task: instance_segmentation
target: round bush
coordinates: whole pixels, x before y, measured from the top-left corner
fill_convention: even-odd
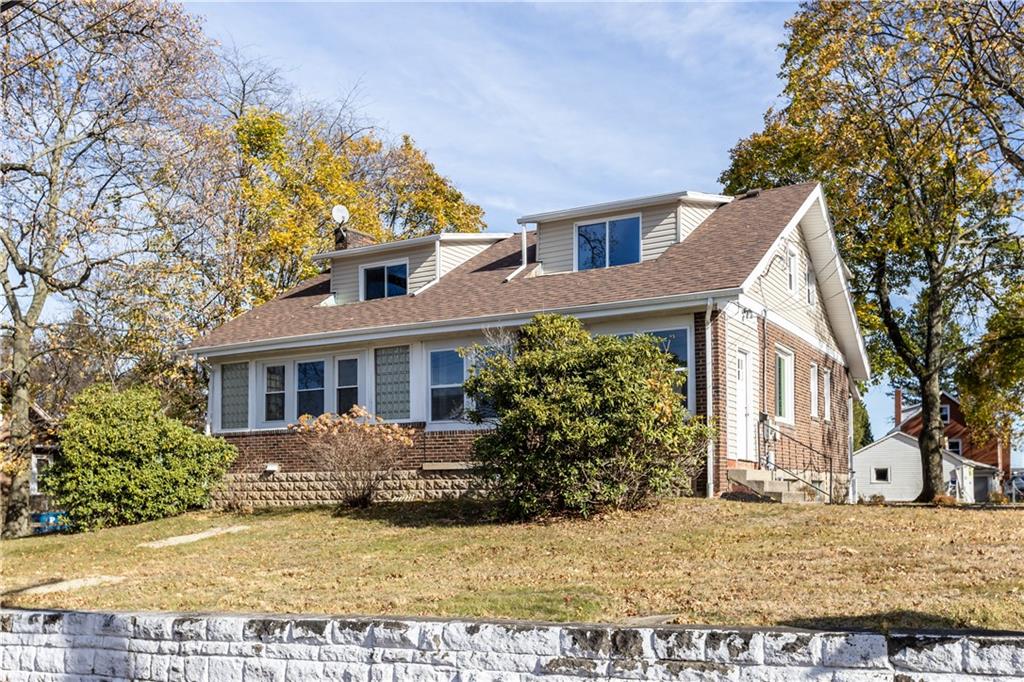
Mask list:
[[[207,505],[212,488],[220,481],[236,455],[235,448],[222,439],[203,435],[162,413],[157,392],[147,388],[134,388],[116,392],[111,386],[95,386],[85,391],[76,398],[60,430],[61,453],[42,478],[42,485],[56,506],[65,510],[73,527],[82,530],[146,521],[178,514]]]

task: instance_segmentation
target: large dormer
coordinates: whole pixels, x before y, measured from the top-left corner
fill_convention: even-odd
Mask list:
[[[682,241],[717,208],[732,201],[732,197],[687,191],[681,191],[527,215],[519,218],[520,225],[537,224],[537,258],[540,264],[536,274],[551,274],[625,265],[656,259],[671,245]]]
[[[445,233],[385,243],[368,243],[365,239],[335,242],[340,248],[314,256],[314,261],[330,261],[330,297],[324,304],[337,305],[400,296],[414,295],[425,290],[453,269],[498,241],[508,238],[512,234],[485,232],[481,233]]]

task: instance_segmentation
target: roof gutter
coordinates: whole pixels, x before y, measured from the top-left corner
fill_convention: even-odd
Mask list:
[[[720,206],[731,202],[735,199],[729,196],[687,191],[680,191],[664,194],[647,196],[589,205],[526,215],[518,218],[517,221],[520,225],[580,217],[613,211],[620,211],[676,202],[683,202],[705,204]]]
[[[434,333],[456,332],[477,329],[485,325],[517,326],[528,322],[537,313],[551,313],[571,315],[584,319],[618,313],[655,312],[675,309],[683,305],[696,303],[708,297],[729,298],[737,296],[741,291],[738,287],[717,290],[633,300],[558,308],[536,309],[439,321],[433,320],[403,324],[360,328],[347,331],[333,331],[209,346],[199,346],[183,350],[184,353],[199,356],[220,356],[243,352],[282,350],[314,344],[323,345],[380,339],[392,336],[408,336],[425,332]]]

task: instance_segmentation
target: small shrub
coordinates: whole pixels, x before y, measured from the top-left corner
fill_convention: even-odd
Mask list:
[[[859,502],[866,505],[873,506],[881,506],[886,503],[886,499],[884,495],[878,494],[874,494],[866,499],[863,496],[859,498]]]
[[[212,488],[220,481],[236,455],[235,448],[222,439],[203,435],[162,413],[158,393],[149,388],[135,388],[119,391],[101,384],[86,390],[75,399],[60,429],[61,453],[42,478],[43,488],[51,497],[56,507],[65,509],[75,530],[86,530],[163,518],[208,505]]]
[[[1010,503],[1010,498],[1005,494],[999,491],[992,491],[989,496],[989,502],[996,505],[1005,505]]]
[[[933,497],[932,503],[937,506],[942,507],[955,507],[959,505],[959,501],[954,496],[946,494],[938,494]]]
[[[333,485],[344,505],[352,507],[368,507],[377,499],[383,482],[392,477],[395,469],[402,456],[412,445],[413,429],[386,422],[357,406],[345,415],[325,414],[315,417],[305,415],[289,428],[301,437],[313,460],[324,470],[333,474]]]
[[[528,518],[551,514],[591,515],[607,508],[633,509],[649,506],[662,495],[689,493],[690,482],[704,460],[706,445],[714,430],[697,418],[688,419],[679,389],[683,377],[672,359],[651,336],[591,336],[576,318],[540,315],[523,327],[502,353],[488,348],[474,348],[473,356],[481,359],[465,384],[467,395],[488,409],[469,413],[477,423],[496,415],[493,430],[485,431],[473,446],[480,476],[502,503],[507,517]]]

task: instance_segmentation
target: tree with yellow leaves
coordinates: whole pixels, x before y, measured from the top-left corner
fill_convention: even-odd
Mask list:
[[[767,114],[763,131],[741,141],[732,151],[732,165],[721,176],[727,192],[815,178],[824,181],[844,257],[853,271],[858,315],[877,371],[911,379],[920,396],[925,427],[919,439],[925,477],[921,499],[930,500],[944,489],[940,450],[944,446],[939,404],[942,382],[961,356],[963,334],[970,334],[979,306],[999,305],[1007,288],[1024,273],[1017,235],[1008,223],[1019,201],[1014,178],[992,140],[991,123],[971,96],[978,84],[962,68],[965,49],[951,30],[945,3],[809,2],[789,22],[783,69],[785,107]]]

